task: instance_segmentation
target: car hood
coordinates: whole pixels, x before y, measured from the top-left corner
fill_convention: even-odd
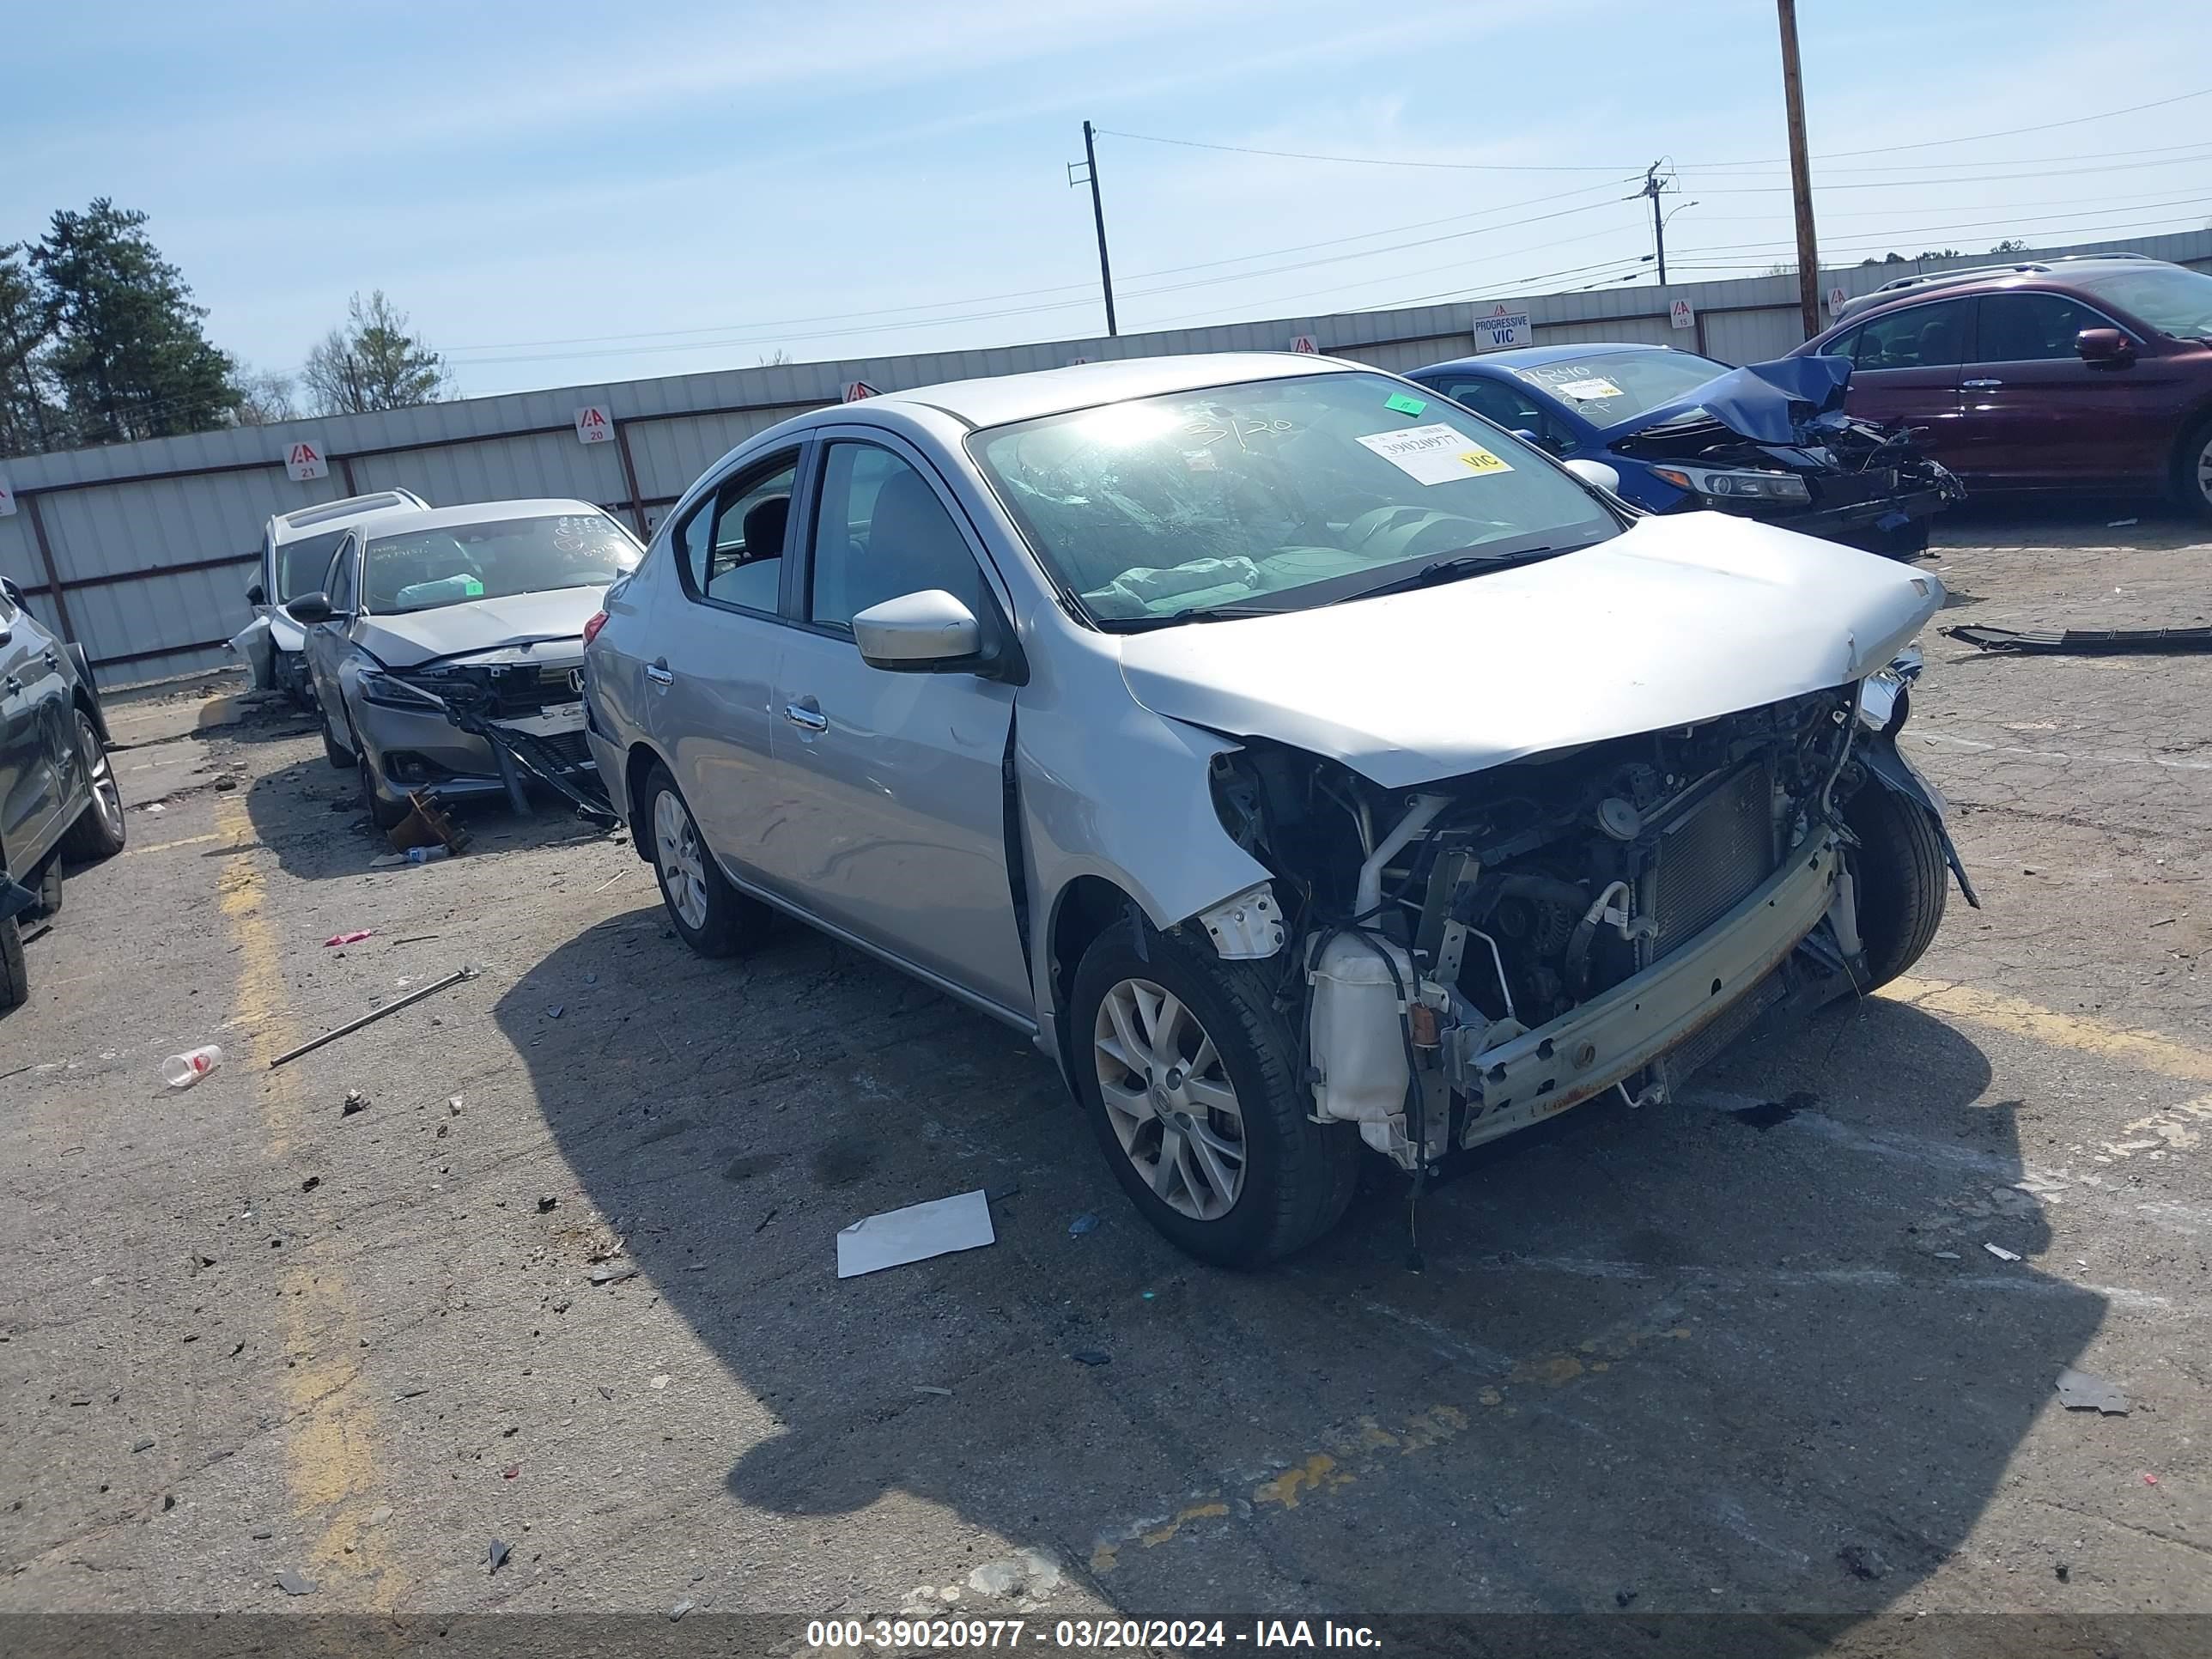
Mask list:
[[[366,616],[355,624],[351,637],[386,667],[408,668],[441,659],[509,651],[530,642],[580,639],[585,623],[599,609],[605,590],[601,586],[561,589],[469,601],[411,612]]]
[[[1733,516],[1701,512],[1644,518],[1619,537],[1580,552],[1425,588],[1267,617],[1187,625],[1121,637],[1122,674],[1133,697],[1153,712],[1236,737],[1264,737],[1335,759],[1387,788],[1407,787],[1620,736],[1680,726],[1856,680],[1887,665],[1944,600],[1941,582],[1886,559]]]
[[[1611,447],[1649,429],[1702,415],[1743,437],[1762,443],[1790,445],[1818,442],[1823,430],[1840,416],[1852,368],[1844,357],[1816,355],[1749,365],[1726,373],[1680,396],[1601,431],[1599,441]]]

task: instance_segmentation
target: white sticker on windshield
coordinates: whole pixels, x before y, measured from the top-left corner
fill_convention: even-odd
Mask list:
[[[1585,378],[1565,383],[1555,388],[1563,395],[1580,401],[1600,400],[1622,396],[1622,389],[1609,380],[1601,378]]]
[[[1483,475],[1509,472],[1515,470],[1499,456],[1449,425],[1441,422],[1358,437],[1357,441],[1422,484],[1433,485]]]

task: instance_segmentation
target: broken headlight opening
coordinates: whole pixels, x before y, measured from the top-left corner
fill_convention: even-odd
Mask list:
[[[1664,481],[1703,497],[1720,501],[1770,501],[1787,505],[1802,505],[1811,501],[1811,491],[1803,478],[1779,471],[1710,468],[1685,465],[1653,466],[1652,472]]]
[[[1216,811],[1231,837],[1267,867],[1287,936],[1279,997],[1306,1040],[1304,1073],[1317,1118],[1356,1123],[1363,1140],[1418,1176],[1431,1164],[1616,1088],[1634,1103],[1662,1099],[1767,1009],[1792,996],[1823,1000],[1850,986],[1861,966],[1844,809],[1858,789],[1884,787],[1853,752],[1866,731],[1859,685],[1804,695],[1681,728],[1616,738],[1401,792],[1383,791],[1340,764],[1257,738],[1213,763]]]
[[[441,712],[451,726],[488,744],[520,809],[522,801],[516,774],[529,774],[571,802],[580,817],[605,826],[617,823],[580,732],[551,736],[514,725],[581,702],[581,671],[571,667],[521,664],[447,666],[404,678],[387,671],[366,671],[359,682],[363,700],[419,713]]]

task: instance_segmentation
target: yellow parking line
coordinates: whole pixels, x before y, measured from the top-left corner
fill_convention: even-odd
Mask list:
[[[295,1513],[316,1540],[308,1557],[314,1574],[354,1604],[386,1611],[396,1604],[399,1586],[388,1547],[367,1520],[381,1481],[375,1456],[376,1413],[360,1372],[362,1334],[349,1286],[312,1237],[277,1277],[277,1331],[288,1364],[273,1378],[289,1410],[284,1430],[286,1477]],[[240,859],[225,864],[218,884],[219,906],[240,962],[234,1024],[247,1033],[246,1065],[254,1069],[270,1158],[283,1159],[304,1124],[305,1103],[295,1072],[266,1070],[266,1060],[295,1044],[300,1034],[288,1009],[276,932],[264,908],[268,894],[253,862]],[[244,806],[232,797],[216,803],[222,834],[197,839],[251,839]]]
[[[2212,1054],[2148,1031],[2109,1024],[2046,1009],[2021,999],[1961,984],[1905,977],[1893,981],[1878,994],[1930,1012],[2189,1082],[2212,1082]]]
[[[125,856],[157,853],[183,847],[203,844],[228,838],[222,832],[212,832],[149,845],[126,848]]]

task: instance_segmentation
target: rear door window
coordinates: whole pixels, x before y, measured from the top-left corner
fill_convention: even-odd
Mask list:
[[[793,493],[798,466],[798,453],[792,451],[740,476],[699,506],[676,529],[672,538],[686,591],[694,598],[770,616],[778,614]]]
[[[1869,320],[1858,333],[1851,359],[1856,370],[1868,371],[1952,367],[1964,362],[1970,301],[1955,300],[1935,304],[1914,307]]]
[[[2057,295],[2023,292],[1983,295],[1978,302],[1977,360],[1986,363],[2075,358],[2076,335],[2084,329],[2111,326],[2110,320],[2085,305]]]

